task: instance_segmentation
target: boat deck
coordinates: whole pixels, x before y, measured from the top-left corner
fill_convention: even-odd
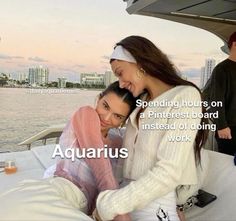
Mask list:
[[[210,160],[209,170],[207,176],[207,178],[204,182],[203,189],[217,196],[217,200],[203,208],[195,206],[186,213],[187,220],[196,221],[204,221],[209,220],[220,221],[224,220],[231,221],[235,220],[235,212],[236,192],[235,185],[236,187],[236,168],[234,165],[232,156],[227,155],[212,151],[207,150],[209,154]],[[42,179],[45,169],[54,164],[56,160],[51,158],[55,147],[55,144],[50,145],[35,147],[30,150],[19,152],[6,153],[0,154],[0,161],[3,161],[7,159],[15,159],[18,169],[16,173],[9,175],[5,174],[4,172],[0,173],[0,192],[7,190],[15,186],[20,181],[27,179]]]

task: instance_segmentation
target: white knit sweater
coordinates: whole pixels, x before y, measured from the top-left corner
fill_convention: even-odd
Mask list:
[[[199,124],[201,119],[197,118],[187,117],[183,119],[171,118],[159,119],[149,118],[139,119],[139,125],[137,125],[136,116],[140,108],[136,108],[136,110],[131,114],[127,128],[126,134],[124,140],[124,147],[128,148],[129,152],[129,157],[125,160],[124,171],[124,177],[135,180],[128,185],[118,190],[108,190],[100,193],[97,200],[97,208],[102,220],[112,220],[116,215],[121,214],[128,213],[134,210],[142,208],[154,200],[161,197],[174,190],[179,185],[189,185],[197,183],[196,167],[194,153],[194,143],[197,130],[191,129],[184,130],[179,129],[179,124],[186,123],[188,128],[192,124]],[[174,101],[180,104],[183,101],[192,101],[201,102],[200,93],[194,87],[188,86],[176,86],[152,100],[158,102],[163,100],[168,101]],[[186,105],[179,108],[169,107],[147,107],[143,113],[147,116],[149,111],[163,112],[175,114],[180,113],[201,113],[201,108],[199,104],[197,107],[190,107]],[[141,128],[143,123],[148,124],[164,124],[175,125],[176,129],[172,130],[145,130]],[[178,136],[183,137],[187,135],[190,137],[190,141],[169,141],[168,137]]]

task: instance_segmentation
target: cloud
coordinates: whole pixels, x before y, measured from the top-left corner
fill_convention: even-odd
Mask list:
[[[108,64],[110,60],[110,56],[104,55],[100,57],[104,60],[100,61],[101,62],[99,63]]]
[[[190,66],[189,65],[183,62],[180,62],[176,64],[177,66],[182,68],[186,67]]]
[[[87,66],[83,65],[81,65],[77,64],[79,65],[74,65],[75,68],[85,68]]]
[[[0,54],[0,59],[10,60],[13,59],[24,59],[24,57],[18,56],[11,56],[3,54]]]
[[[24,57],[20,56],[12,56],[13,59],[24,59]]]
[[[42,58],[36,56],[34,57],[29,57],[28,60],[38,62],[48,62],[48,61]]]
[[[101,57],[101,58],[106,60],[110,60],[110,56],[104,55],[102,56]]]
[[[66,72],[70,72],[74,73],[75,71],[73,69],[67,68],[58,68],[59,71]]]
[[[170,59],[171,60],[175,62],[178,62],[179,61],[183,63],[184,62],[188,62],[192,60],[193,53],[190,54],[189,52],[188,54],[186,53],[184,54],[169,54],[168,56]]]
[[[108,66],[102,66],[101,68],[105,70],[109,70],[111,68]]]
[[[29,66],[30,65],[22,64],[18,64],[17,66],[19,67],[28,68]]]
[[[6,55],[0,54],[0,59],[4,59],[9,60],[7,59],[12,59],[10,56]]]
[[[109,64],[109,62],[107,61],[100,61],[100,63],[105,64]]]
[[[170,60],[172,60],[176,59],[176,55],[171,54],[167,54],[167,55]]]

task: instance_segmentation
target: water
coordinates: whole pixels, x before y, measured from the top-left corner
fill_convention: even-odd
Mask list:
[[[43,130],[50,126],[60,124],[65,124],[73,113],[76,110],[81,106],[86,105],[90,105],[94,106],[96,97],[99,93],[99,91],[95,91],[74,89],[43,89],[9,88],[0,88],[0,151],[7,150],[14,151],[18,151],[26,149],[25,145],[22,147],[17,145],[17,144]]]

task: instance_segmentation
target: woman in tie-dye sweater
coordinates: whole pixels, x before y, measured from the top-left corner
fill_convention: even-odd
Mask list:
[[[116,148],[116,150],[121,147],[122,141],[121,136],[110,129],[119,127],[127,118],[127,117],[135,107],[135,99],[129,91],[125,89],[119,88],[119,83],[116,82],[111,85],[102,93],[100,95],[95,109],[89,106],[83,107],[76,111],[66,126],[60,139],[60,146],[65,150],[69,148],[77,148],[81,151],[91,148],[105,148],[113,148],[113,156]],[[113,174],[113,170],[116,172],[119,166],[117,159],[109,159],[104,156],[104,152],[101,152],[101,156],[96,158],[85,158],[81,159],[75,158],[74,162],[70,159],[62,159],[57,164],[55,175],[65,178],[75,184],[84,194],[87,200],[87,209],[89,215],[95,207],[96,198],[99,192],[105,190],[118,188],[118,183]],[[121,220],[128,220],[128,216],[123,216],[127,218]]]
[[[73,159],[60,159],[57,164],[54,176],[46,179],[36,180],[27,180],[22,182],[16,187],[6,192],[0,194],[0,200],[4,201],[4,205],[1,206],[0,211],[2,220],[58,220],[56,221],[70,220],[91,221],[90,215],[94,207],[98,193],[104,190],[118,188],[118,183],[114,177],[112,167],[119,165],[116,159],[110,159],[105,156],[105,151],[100,152],[100,157],[94,158]],[[82,151],[90,149],[96,150],[109,148],[114,152],[121,149],[121,136],[116,133],[112,133],[112,129],[119,127],[124,123],[128,116],[135,107],[136,100],[128,90],[119,88],[119,82],[114,82],[100,94],[95,108],[88,106],[79,108],[74,114],[63,131],[60,141],[60,147],[62,152],[69,149]],[[127,214],[115,216],[114,220],[118,221],[129,221],[131,217]]]

